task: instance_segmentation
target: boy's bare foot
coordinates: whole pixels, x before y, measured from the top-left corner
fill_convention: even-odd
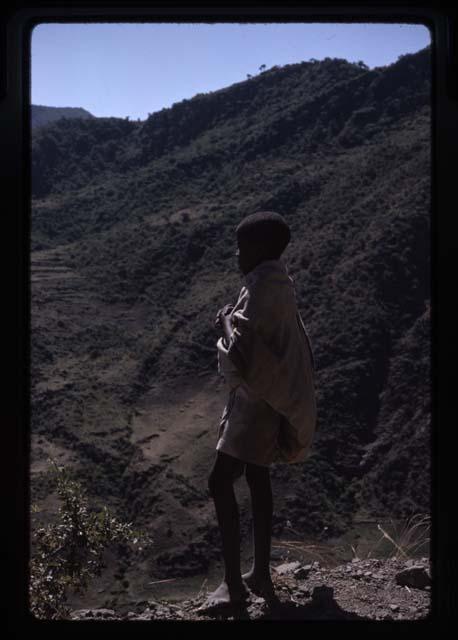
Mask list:
[[[205,612],[212,609],[228,606],[236,606],[245,602],[250,594],[243,583],[236,587],[230,587],[224,579],[220,586],[213,592],[209,595],[203,605],[196,610],[199,612]]]
[[[252,570],[242,575],[242,579],[253,593],[266,599],[267,600],[271,600],[276,598],[274,587],[270,576],[262,577],[257,576]]]

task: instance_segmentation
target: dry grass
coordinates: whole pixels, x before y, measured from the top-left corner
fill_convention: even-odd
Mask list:
[[[392,519],[387,523],[375,525],[382,534],[371,548],[363,553],[350,544],[354,559],[362,559],[396,557],[407,559],[414,557],[422,548],[427,555],[430,538],[430,515],[417,514],[404,521],[396,522]],[[306,560],[313,561],[317,560],[324,566],[335,563],[336,558],[345,558],[347,546],[324,544],[309,544],[302,540],[292,541],[280,540],[272,543],[272,547],[284,549],[287,557],[290,553],[294,558],[301,556]],[[290,532],[296,533],[290,528]]]
[[[376,550],[378,550],[378,556],[387,557],[408,559],[414,557],[420,549],[424,548],[427,552],[430,540],[430,534],[431,520],[430,515],[421,514],[417,514],[404,521],[395,523],[391,518],[388,526],[382,527],[381,524],[377,524],[377,528],[382,534],[372,549],[367,553],[366,558],[377,557]],[[385,543],[384,552],[380,553],[380,546]],[[352,545],[352,550],[355,557],[359,557],[356,551]],[[390,543],[387,548],[386,542]]]
[[[300,555],[307,559],[315,561],[317,560],[323,565],[328,564],[335,556],[336,548],[331,549],[330,547],[323,544],[309,544],[299,541],[280,541],[272,543],[272,547],[284,549],[288,552],[290,551],[294,552],[294,556]]]
[[[424,515],[418,514],[397,526],[391,520],[392,530],[391,534],[386,531],[378,524],[378,528],[382,533],[384,538],[389,540],[392,544],[394,548],[392,556],[396,557],[398,551],[405,558],[411,557],[423,547],[428,547],[430,540],[430,535],[431,519],[429,515]]]

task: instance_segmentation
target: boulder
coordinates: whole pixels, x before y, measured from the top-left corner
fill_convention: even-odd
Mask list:
[[[396,583],[402,586],[406,586],[419,589],[424,589],[431,585],[431,578],[429,572],[424,566],[418,565],[414,565],[403,570],[396,574]]]

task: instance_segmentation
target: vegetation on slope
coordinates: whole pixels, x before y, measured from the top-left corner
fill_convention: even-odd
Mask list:
[[[288,219],[293,239],[285,257],[315,349],[320,430],[314,456],[303,466],[273,468],[274,481],[279,488],[274,529],[280,533],[287,517],[303,533],[333,535],[345,530],[359,511],[403,517],[429,510],[429,345],[430,51],[401,57],[393,66],[371,70],[339,59],[276,67],[226,89],[180,102],[138,123],[112,118],[61,121],[34,133],[32,152],[32,256],[59,255],[60,265],[82,281],[77,306],[74,290],[66,307],[52,289],[35,286],[32,291],[33,431],[78,452],[82,474],[101,497],[109,496],[128,517],[144,525],[158,504],[158,488],[165,472],[159,462],[146,468],[126,426],[146,391],[156,384],[215,373],[214,311],[234,299],[241,284],[234,254],[234,228],[242,217],[260,208],[276,209]],[[56,374],[66,383],[52,391],[42,386]],[[201,532],[206,545],[219,543],[215,530]]]

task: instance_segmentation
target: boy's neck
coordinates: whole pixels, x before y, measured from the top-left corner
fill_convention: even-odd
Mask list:
[[[276,259],[266,259],[262,260],[254,267],[247,273],[245,275],[245,279],[249,280],[256,276],[259,268],[266,266],[281,266],[285,270],[287,270],[285,264],[281,258]]]

